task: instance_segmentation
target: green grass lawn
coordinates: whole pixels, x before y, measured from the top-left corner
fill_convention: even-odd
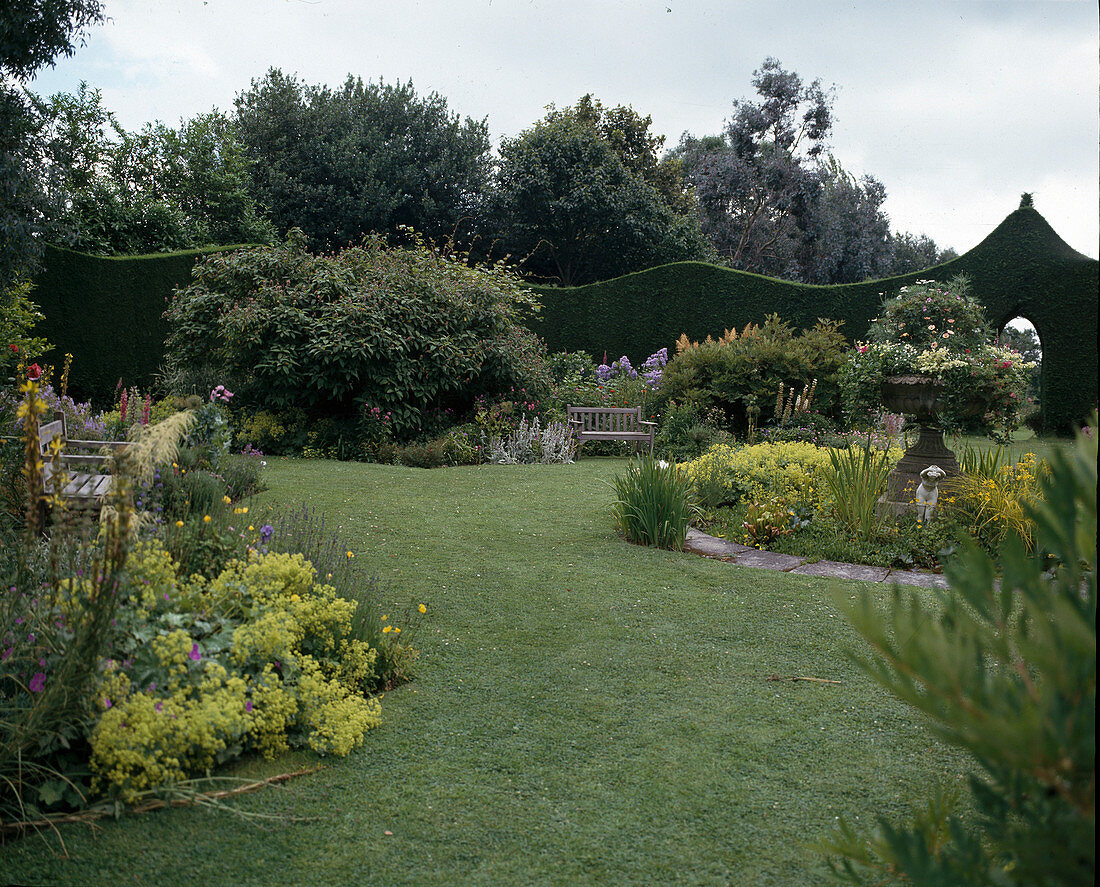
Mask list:
[[[1008,454],[1013,462],[1018,461],[1025,453],[1032,452],[1042,459],[1049,459],[1051,452],[1058,451],[1067,452],[1074,447],[1074,437],[1038,436],[1029,430],[1025,429],[1013,433],[1012,440],[1007,449]],[[983,451],[993,449],[998,445],[987,437],[977,436],[969,436],[955,437],[948,435],[945,443],[958,454],[964,442]]]
[[[745,568],[684,554],[634,547],[617,539],[610,524],[610,480],[626,460],[590,458],[572,466],[489,466],[428,471],[400,467],[270,459],[267,504],[315,504],[342,534],[359,562],[392,584],[385,605],[394,615],[414,601],[430,608],[416,638],[422,653],[418,680],[385,696],[383,725],[349,758],[324,760],[324,771],[231,802],[237,811],[308,819],[264,824],[197,809],[175,809],[108,822],[96,833],[82,825],[62,828],[66,858],[56,837],[10,842],[0,850],[0,883],[265,885],[694,884],[808,885],[825,882],[820,856],[807,845],[826,834],[839,815],[869,825],[876,814],[904,815],[934,780],[957,780],[969,766],[963,756],[934,742],[918,717],[879,690],[844,658],[855,638],[832,602],[842,583]],[[316,762],[314,755],[298,752],[272,763],[252,760],[236,770],[243,775],[270,775]],[[775,675],[825,678],[837,684],[768,680]]]

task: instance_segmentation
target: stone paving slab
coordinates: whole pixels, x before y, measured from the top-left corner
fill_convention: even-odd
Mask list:
[[[948,588],[949,584],[944,576],[940,574],[896,570],[889,573],[885,580],[888,583],[897,583],[929,588]]]
[[[753,550],[747,546],[732,541],[710,536],[694,529],[688,529],[685,541],[685,549],[705,556],[716,557],[733,557],[740,553]]]
[[[747,566],[778,571],[789,572],[805,563],[805,558],[792,555],[752,549],[748,549],[736,555],[735,563],[740,566]]]
[[[798,574],[875,582],[882,582],[890,572],[887,568],[850,564],[825,560],[811,563],[806,563],[790,572]]]

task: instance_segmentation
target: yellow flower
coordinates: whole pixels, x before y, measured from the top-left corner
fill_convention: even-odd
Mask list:
[[[255,530],[253,525],[249,525],[248,529],[250,532]]]
[[[230,504],[232,500],[231,499],[228,495],[224,495],[223,498],[223,502],[226,504]]]
[[[354,555],[351,551],[347,551],[346,554],[348,558],[352,558],[355,556]]]
[[[388,625],[385,625],[383,629],[383,633],[388,633],[392,630],[392,626]]]
[[[212,519],[210,515],[205,515],[203,519],[204,523],[210,523]]]
[[[401,628],[400,627],[396,627],[393,629],[395,634],[399,634],[401,632]]]
[[[183,527],[184,523],[182,520],[177,520],[175,525],[177,526],[175,527]]]
[[[382,615],[381,618],[382,621],[386,621],[388,617],[387,615]]]
[[[418,608],[418,611],[422,614],[426,613],[426,609],[427,609],[425,604],[420,604]]]
[[[290,599],[292,602],[296,602],[300,601],[300,596],[297,594],[293,594]]]

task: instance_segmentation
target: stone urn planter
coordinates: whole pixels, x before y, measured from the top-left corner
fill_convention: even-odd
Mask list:
[[[893,412],[914,417],[919,424],[919,436],[915,444],[908,448],[889,476],[886,491],[879,503],[880,512],[897,515],[913,510],[913,502],[916,490],[921,481],[921,471],[932,465],[938,465],[946,474],[946,481],[962,473],[954,452],[945,445],[943,430],[936,420],[941,404],[942,382],[931,376],[919,375],[888,376],[882,383],[881,404]],[[972,404],[967,404],[967,412],[972,416],[981,412],[984,404],[976,397]]]

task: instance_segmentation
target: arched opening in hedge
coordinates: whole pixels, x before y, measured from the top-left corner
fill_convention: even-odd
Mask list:
[[[1042,360],[1043,356],[1042,339],[1036,327],[1028,317],[1019,314],[1002,325],[997,334],[997,342],[1018,351],[1025,360],[1036,365],[1030,373],[1026,395],[1028,403],[1023,412],[1024,422],[1038,431],[1039,425],[1038,416],[1033,415],[1041,410],[1042,394]]]

